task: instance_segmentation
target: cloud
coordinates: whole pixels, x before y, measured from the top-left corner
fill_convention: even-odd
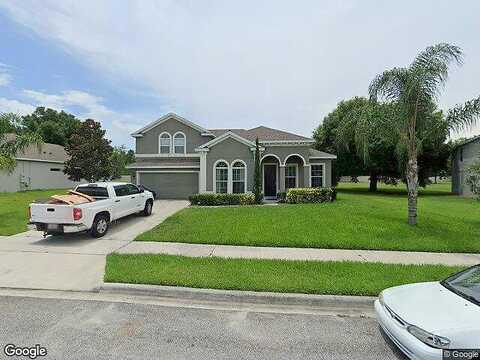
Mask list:
[[[6,65],[2,63],[0,63],[0,86],[6,86],[10,84],[11,80],[11,76],[8,71]]]
[[[0,97],[0,112],[9,113],[15,113],[21,116],[21,115],[25,115],[30,113],[34,111],[35,107],[33,105],[16,100]]]
[[[59,94],[51,94],[39,91],[31,90],[24,90],[23,94],[33,102],[37,106],[43,106],[59,110],[63,110],[74,114],[81,119],[91,118],[101,122],[103,127],[107,129],[107,136],[113,140],[115,144],[126,144],[131,145],[132,140],[129,134],[141,127],[143,123],[144,117],[128,113],[119,113],[109,108],[103,104],[104,99],[83,91],[73,90],[65,91]]]
[[[264,124],[309,135],[338,101],[357,95],[366,95],[368,85],[375,75],[390,67],[408,65],[417,52],[431,44],[446,41],[461,45],[467,53],[466,64],[460,73],[454,73],[441,104],[444,108],[478,95],[475,80],[480,75],[476,65],[480,60],[480,51],[477,45],[479,1],[464,1],[461,7],[447,1],[428,0],[420,2],[408,1],[402,8],[390,2],[330,1],[307,0],[299,2],[275,0],[230,2],[221,1],[153,0],[132,1],[119,5],[117,1],[26,1],[4,0],[1,5],[16,21],[63,48],[80,62],[85,63],[101,76],[108,76],[122,86],[148,90],[174,110],[206,127],[246,127]],[[89,110],[111,116],[96,98],[77,99],[81,94],[65,94],[46,99],[53,103],[82,101],[89,104]]]

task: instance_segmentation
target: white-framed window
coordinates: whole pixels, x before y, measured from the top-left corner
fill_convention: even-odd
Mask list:
[[[227,193],[228,191],[228,172],[229,174],[228,164],[224,161],[218,161],[215,166],[215,192],[218,193]]]
[[[287,190],[290,188],[296,188],[297,186],[297,179],[298,165],[296,164],[286,164],[285,169],[285,189]]]
[[[240,160],[235,160],[232,165],[232,192],[235,193],[245,193],[246,191],[246,166],[244,162]]]
[[[323,187],[324,185],[324,164],[312,164],[310,165],[311,171],[311,187]]]
[[[162,154],[167,154],[171,153],[171,136],[169,133],[165,132],[163,132],[159,137],[159,153]]]
[[[174,135],[173,140],[174,153],[177,154],[185,154],[186,152],[186,138],[184,133],[180,132],[179,132]]]

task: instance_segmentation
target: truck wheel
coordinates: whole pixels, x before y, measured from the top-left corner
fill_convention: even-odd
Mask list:
[[[142,213],[145,216],[150,216],[152,214],[153,202],[150,200],[148,200],[145,205],[144,209]]]
[[[108,216],[104,215],[97,215],[94,220],[93,224],[92,225],[91,231],[90,231],[92,236],[98,238],[103,236],[107,233],[109,225],[109,221]]]

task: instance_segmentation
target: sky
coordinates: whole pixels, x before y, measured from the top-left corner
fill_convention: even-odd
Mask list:
[[[31,113],[37,105],[68,111],[82,119],[93,118],[101,122],[113,144],[133,147],[134,141],[129,134],[168,112],[174,112],[206,128],[248,128],[263,125],[309,136],[339,101],[356,96],[366,96],[369,83],[378,74],[393,67],[408,66],[418,52],[433,44],[446,42],[460,46],[465,54],[464,66],[453,69],[438,104],[444,110],[480,95],[479,1],[421,0],[388,1],[246,0],[239,1],[189,0],[115,0],[107,1],[0,0],[0,112]],[[480,135],[480,125],[476,127],[452,137]]]

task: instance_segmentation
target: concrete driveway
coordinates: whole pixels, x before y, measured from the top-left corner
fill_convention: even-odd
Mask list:
[[[106,255],[128,244],[138,235],[152,228],[174,213],[188,206],[188,202],[183,200],[159,200],[155,202],[152,215],[148,217],[133,215],[122,219],[112,224],[107,235],[99,239],[92,238],[89,234],[85,233],[57,236],[49,236],[45,239],[40,232],[30,231],[0,239],[0,287],[15,288],[47,289],[64,290],[93,290],[103,283]]]

